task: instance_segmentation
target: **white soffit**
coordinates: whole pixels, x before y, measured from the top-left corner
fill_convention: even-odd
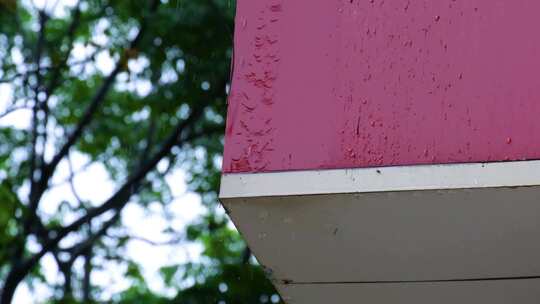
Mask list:
[[[285,300],[289,304],[301,304],[305,303],[314,304],[349,304],[354,303],[383,304],[395,303],[404,304],[505,304],[513,303],[526,304],[535,304],[539,302],[540,296],[540,279],[517,279],[515,280],[493,280],[449,282],[429,282],[400,284],[396,283],[370,284],[309,284],[287,285],[277,285]]]
[[[225,174],[222,178],[220,198],[238,228],[288,304],[392,303],[430,304],[435,303],[537,303],[540,295],[540,207],[540,160],[515,162],[433,165],[242,174]]]

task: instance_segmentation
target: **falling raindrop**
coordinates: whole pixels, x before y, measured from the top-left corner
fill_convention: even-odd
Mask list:
[[[226,293],[228,291],[228,287],[227,284],[226,284],[222,282],[223,283],[220,283],[218,287],[220,292],[222,293]]]

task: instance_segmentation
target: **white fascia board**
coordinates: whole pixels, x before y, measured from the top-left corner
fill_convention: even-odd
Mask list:
[[[368,168],[293,171],[264,173],[228,174],[222,175],[220,197],[224,199],[231,198],[306,195],[345,193],[391,192],[398,191],[466,189],[481,188],[534,186],[540,185],[540,160],[507,162],[454,164],[401,166]]]

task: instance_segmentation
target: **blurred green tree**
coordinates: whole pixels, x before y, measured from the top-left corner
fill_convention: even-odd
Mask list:
[[[92,284],[91,274],[99,266],[96,261],[113,260],[123,265],[130,288],[112,296],[106,301],[116,303],[278,303],[279,298],[237,233],[229,224],[226,215],[220,211],[216,196],[219,180],[224,123],[232,47],[234,3],[229,0],[134,0],[130,1],[96,0],[63,1],[59,0],[28,1],[0,0],[0,99],[0,304],[11,303],[16,288],[22,284],[48,284],[52,297],[42,302],[57,303],[89,303],[103,300],[100,289]],[[184,231],[167,228],[172,242],[200,242],[204,247],[202,258],[186,264],[164,265],[161,274],[164,285],[178,291],[175,297],[165,297],[150,290],[138,264],[121,254],[132,237],[122,223],[122,211],[128,203],[146,207],[155,201],[167,206],[174,198],[165,179],[172,171],[180,168],[186,172],[190,189],[200,194],[208,212]],[[75,153],[86,156],[91,164],[103,164],[115,185],[113,194],[104,201],[81,199],[76,192],[75,182],[78,171],[72,168],[71,157]],[[72,185],[73,199],[59,202],[56,212],[52,215],[42,211],[43,200],[55,185],[53,181],[60,168],[67,165],[71,171],[65,182]],[[41,260],[49,254],[53,257],[63,281],[59,286],[50,285],[44,276]],[[2,123],[2,119],[21,117],[29,122],[23,126]],[[81,261],[82,267],[75,267],[76,261]]]

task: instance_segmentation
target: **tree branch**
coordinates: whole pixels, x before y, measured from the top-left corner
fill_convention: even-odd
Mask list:
[[[197,120],[201,116],[203,111],[202,107],[198,107],[193,110],[194,111],[188,118],[177,125],[174,130],[163,143],[158,151],[132,175],[120,188],[115,194],[100,206],[89,210],[89,212],[71,224],[62,229],[60,233],[66,235],[73,231],[77,230],[81,225],[102,214],[114,208],[123,207],[124,201],[125,203],[137,189],[138,185],[149,172],[155,168],[159,161],[168,155],[171,149],[182,141],[181,136],[184,130]]]
[[[131,235],[130,235],[125,236],[131,240],[133,240],[143,242],[152,246],[165,246],[174,245],[179,243],[185,239],[182,237],[177,237],[166,241],[160,242],[153,241],[139,236]]]
[[[36,218],[38,205],[56,168],[60,162],[67,154],[70,149],[78,140],[92,120],[96,112],[103,102],[109,90],[123,67],[123,62],[128,59],[125,54],[119,60],[113,70],[105,80],[90,102],[74,130],[69,136],[58,152],[48,164],[42,166],[42,171],[37,181],[34,177],[36,166],[37,118],[38,105],[35,105],[32,145],[31,170],[30,176],[31,186],[29,203],[30,215],[24,222],[23,227],[26,235]],[[138,171],[132,179],[114,196],[102,206],[91,210],[88,214],[70,225],[56,232],[55,236],[43,243],[42,249],[36,254],[32,255],[29,259],[23,260],[21,250],[16,250],[17,259],[13,261],[12,266],[4,281],[0,298],[0,303],[11,303],[16,287],[20,282],[36,265],[45,254],[57,248],[59,242],[68,234],[78,229],[85,223],[117,205],[121,208],[131,195],[133,188],[152,167],[146,166],[142,170]],[[136,48],[142,39],[149,22],[148,18],[144,18],[141,23],[140,30],[129,46],[130,50]],[[157,9],[161,1],[157,0],[152,0],[149,12],[154,13]],[[38,68],[41,60],[41,50],[44,42],[38,42],[37,48]],[[38,70],[38,77],[42,74]],[[43,24],[47,18],[43,18]],[[23,241],[22,251],[25,245]],[[40,82],[38,81],[38,91]],[[36,95],[36,100],[40,99]]]
[[[39,71],[36,69],[32,69],[24,72],[20,72],[10,75],[9,77],[0,79],[0,83],[10,83],[19,77],[23,77],[27,78],[31,75],[35,74]],[[72,67],[82,65],[94,60],[98,52],[103,50],[103,46],[99,46],[94,52],[85,58],[77,61],[69,62],[69,67]],[[47,71],[57,69],[60,65],[54,65],[52,66],[49,65],[45,66],[41,66],[40,71]]]
[[[85,128],[89,125],[98,109],[104,101],[109,90],[115,81],[116,77],[120,72],[122,68],[122,57],[116,64],[115,68],[113,70],[105,80],[97,92],[94,96],[79,122],[64,144],[59,151],[48,164],[43,164],[39,180],[34,182],[34,185],[31,190],[30,201],[31,210],[36,210],[40,200],[47,187],[48,183],[60,161],[66,156],[70,149],[76,142],[84,132]],[[144,19],[138,33],[130,44],[129,49],[135,49],[141,40],[148,24],[148,20]],[[160,2],[159,0],[153,0],[151,7],[151,12],[155,12]],[[31,224],[32,219],[29,224]]]
[[[25,75],[25,73],[16,73],[11,76],[7,78],[4,78],[0,79],[0,83],[10,83],[14,81],[16,79]]]
[[[55,233],[53,237],[43,244],[41,250],[26,260],[19,263],[12,268],[7,277],[2,296],[2,301],[9,302],[3,298],[7,287],[10,293],[17,283],[24,278],[45,254],[54,250],[62,239],[69,234],[79,229],[80,227],[106,212],[115,209],[120,211],[130,199],[131,195],[137,191],[139,183],[143,180],[147,173],[154,169],[158,162],[169,154],[172,147],[182,142],[183,131],[200,118],[204,110],[204,106],[199,106],[194,108],[188,119],[181,121],[167,139],[163,143],[158,151],[130,177],[116,193],[104,203],[98,207],[91,209],[84,215],[69,225],[59,229]],[[8,294],[7,297],[11,298],[13,294]]]
[[[91,160],[84,164],[79,168],[76,171],[73,167],[72,164],[67,164],[72,166],[71,170],[70,175],[61,181],[58,182],[49,186],[49,188],[52,188],[64,185],[64,184],[69,183],[74,180],[74,179],[76,175],[86,171],[87,169],[95,163],[95,161]]]
[[[15,259],[19,258],[24,250],[26,239],[30,233],[30,229],[37,217],[37,202],[34,202],[32,198],[36,191],[36,179],[38,163],[38,159],[42,159],[37,150],[37,143],[39,136],[38,132],[40,120],[38,116],[40,109],[40,99],[41,73],[40,69],[41,65],[42,54],[45,42],[45,33],[48,17],[44,11],[40,10],[38,11],[39,19],[39,31],[37,44],[33,61],[34,61],[37,67],[37,71],[36,76],[37,82],[33,89],[34,91],[34,103],[32,107],[32,117],[30,154],[30,166],[29,175],[30,184],[29,205],[26,217],[23,222],[23,232],[22,236],[23,242],[15,251]],[[40,174],[42,173],[40,169]]]
[[[89,209],[87,213],[69,225],[59,229],[54,237],[44,244],[41,250],[24,263],[24,269],[28,271],[48,252],[57,247],[59,242],[67,235],[77,230],[86,223],[110,210],[116,209],[121,210],[129,200],[132,194],[138,190],[139,183],[143,180],[147,173],[154,169],[158,162],[163,158],[168,155],[173,147],[181,142],[181,136],[184,130],[198,119],[202,115],[204,107],[200,106],[195,108],[189,118],[180,122],[175,129],[164,142],[159,150],[126,181],[110,198],[101,205],[93,209]]]
[[[67,67],[67,62],[70,56],[72,49],[74,41],[76,31],[80,23],[81,12],[80,9],[80,0],[75,7],[72,12],[73,17],[66,34],[68,38],[68,49],[61,62],[53,68],[52,73],[51,80],[45,91],[48,99],[53,93],[58,86],[62,70]]]
[[[84,271],[82,288],[83,290],[83,302],[86,303],[92,303],[91,294],[91,283],[90,278],[92,270],[92,258],[93,252],[92,248],[90,248],[83,254],[84,260]]]
[[[63,69],[67,67],[67,62],[72,50],[76,29],[78,28],[81,14],[80,7],[80,0],[72,11],[73,17],[67,32],[68,42],[68,49],[62,60],[52,71],[52,75],[50,83],[44,90],[45,96],[44,100],[40,104],[40,108],[44,114],[43,121],[44,130],[42,137],[43,152],[41,153],[40,160],[40,171],[45,172],[45,161],[44,156],[47,143],[47,132],[46,130],[48,123],[50,111],[49,106],[49,100],[56,88],[58,87]],[[38,72],[38,78],[40,75],[39,70]]]
[[[68,152],[67,161],[70,173],[68,180],[72,194],[83,208],[86,209],[86,205],[84,201],[79,195],[74,184],[74,180],[75,176],[74,170],[70,155]]]
[[[4,111],[5,112],[0,113],[0,119],[1,119],[16,111],[24,109],[31,109],[28,106],[24,105],[20,106],[14,106],[10,107]]]
[[[36,76],[37,82],[33,89],[34,91],[34,99],[32,119],[31,143],[30,160],[30,180],[32,189],[35,185],[35,172],[37,165],[37,161],[38,155],[37,151],[38,129],[39,120],[38,117],[38,113],[40,109],[40,105],[41,101],[39,101],[41,81],[41,64],[42,54],[45,42],[45,36],[46,24],[48,17],[44,11],[40,10],[38,11],[39,18],[39,25],[40,25],[34,60],[37,67],[36,70]],[[31,209],[35,208],[31,203],[30,208]]]
[[[81,255],[85,253],[88,249],[92,247],[97,240],[106,234],[108,229],[109,229],[119,220],[121,212],[118,209],[115,214],[110,219],[103,223],[100,229],[96,232],[92,234],[85,240],[67,250],[71,253],[71,259],[69,259],[73,261]]]
[[[77,141],[83,133],[85,129],[91,122],[96,112],[103,102],[109,90],[115,81],[117,76],[123,68],[122,61],[127,58],[120,58],[113,70],[105,80],[83,114],[79,122],[64,144],[50,162],[45,167],[44,173],[41,182],[45,186],[61,159],[65,157],[69,150]],[[144,34],[148,25],[148,20],[144,19],[141,24],[140,30],[130,44],[129,49],[136,49]],[[150,9],[152,13],[156,11],[160,1],[158,0],[153,0]]]

